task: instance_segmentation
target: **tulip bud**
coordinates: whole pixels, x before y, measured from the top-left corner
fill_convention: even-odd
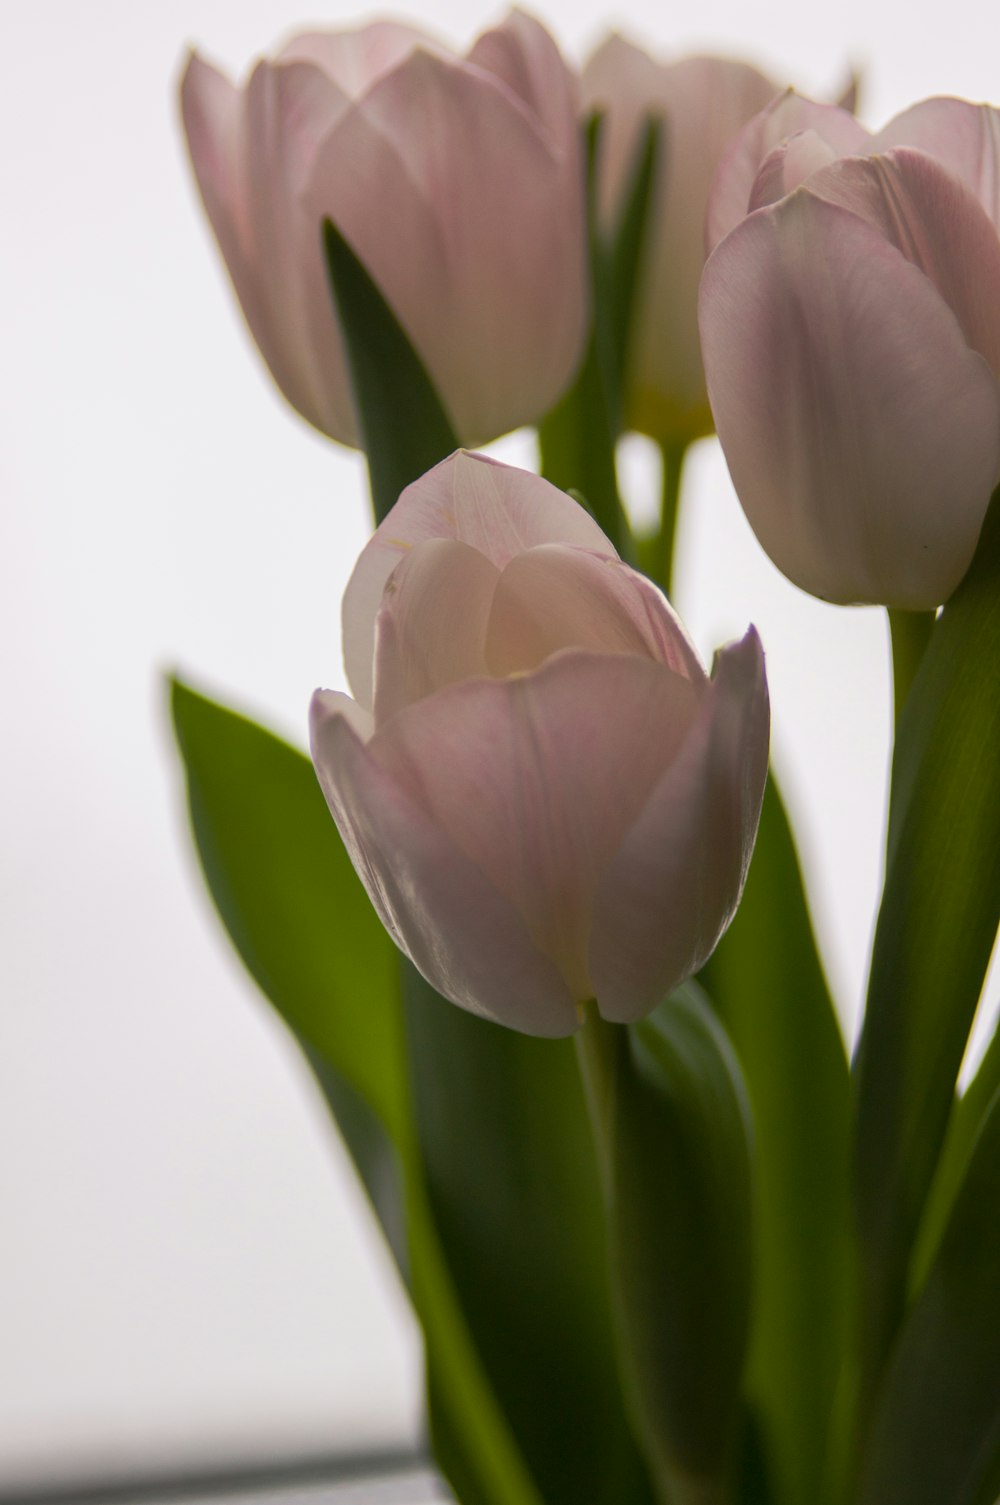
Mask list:
[[[439,992],[475,1013],[539,1036],[565,1036],[579,1027],[581,1003],[593,997],[605,1018],[625,1022],[641,1018],[706,960],[736,909],[754,841],[766,774],[769,715],[762,649],[755,631],[720,652],[711,680],[663,594],[621,561],[594,521],[576,502],[536,476],[460,451],[407,488],[361,554],[342,604],[345,663],[354,697],[319,690],[310,713],[312,750],[321,786],[359,875],[393,939]]]
[[[611,36],[597,50],[583,69],[584,106],[605,112],[600,161],[599,200],[602,219],[608,227],[616,223],[632,155],[645,118],[662,120],[656,184],[632,331],[625,391],[627,426],[666,444],[683,444],[712,431],[697,328],[697,290],[704,260],[703,228],[710,185],[721,155],[734,134],[778,93],[779,86],[754,68],[737,60],[694,56],[665,65],[620,36]]]
[[[331,219],[374,279],[420,356],[461,438],[480,443],[545,415],[575,371],[587,323],[583,181],[576,84],[550,36],[537,22],[517,10],[497,29],[482,35],[465,58],[454,58],[410,26],[376,22],[360,30],[299,35],[270,61],[261,61],[241,89],[193,54],[180,88],[183,120],[200,192],[253,336],[286,398],[316,427],[345,445],[358,443],[349,382],[322,254],[321,222]]]
[[[716,426],[738,495],[757,538],[779,568],[802,589],[834,602],[871,602],[904,609],[932,609],[949,597],[971,562],[992,490],[1000,477],[1000,201],[997,172],[1000,111],[955,100],[928,100],[901,115],[874,138],[842,112],[788,95],[750,123],[728,152],[713,186],[707,225],[714,245],[699,294],[703,353]]]

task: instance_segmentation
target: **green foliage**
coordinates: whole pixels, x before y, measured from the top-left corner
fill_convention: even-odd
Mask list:
[[[460,446],[449,417],[414,348],[371,277],[332,222],[324,222],[324,247],[333,300],[342,331],[362,443],[368,462],[371,491],[377,521],[382,521],[404,488]]]
[[[913,1248],[952,1112],[956,1080],[1000,919],[1000,707],[995,674],[983,671],[1000,663],[1000,491],[994,496],[971,569],[939,618],[908,697],[898,729],[893,768],[886,878],[876,932],[865,1024],[857,1063],[855,1149],[857,1213],[861,1239],[863,1367],[861,1414],[865,1415],[902,1318]]]
[[[589,339],[575,381],[538,428],[543,475],[554,484],[567,491],[577,489],[586,496],[599,526],[627,558],[634,548],[619,497],[615,461],[615,446],[621,430],[622,394],[628,343],[650,211],[660,126],[651,120],[639,136],[614,231],[607,234],[599,222],[597,194],[602,127],[601,116],[594,114],[585,127],[592,313]]]
[[[907,1315],[884,1377],[862,1469],[857,1505],[981,1505],[992,1504],[1000,1478],[1000,1089],[996,1091],[986,1112],[930,1274]]]
[[[754,1312],[747,1387],[759,1415],[763,1452],[770,1462],[776,1498],[786,1505],[822,1501],[829,1457],[832,1403],[841,1375],[847,1336],[849,1079],[846,1055],[814,940],[792,832],[772,774],[766,790],[756,845],[742,902],[731,925],[701,976],[740,1061],[753,1111],[755,1133]]]
[[[647,1020],[626,1029],[589,1021],[587,1029],[601,1031],[611,1061],[605,1082],[603,1115],[614,1271],[627,1379],[655,1473],[672,1505],[725,1500],[743,1423],[740,1395],[750,1315],[751,1287],[751,1126],[740,1069],[724,1032],[700,991],[692,983],[664,1003]]]

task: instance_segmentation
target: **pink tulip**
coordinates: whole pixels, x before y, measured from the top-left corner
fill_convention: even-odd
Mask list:
[[[376,22],[358,31],[304,34],[256,68],[241,89],[193,54],[180,89],[184,124],[201,195],[253,335],[285,396],[311,423],[341,443],[357,444],[356,422],[321,249],[321,220],[331,217],[374,278],[429,370],[458,433],[468,442],[482,442],[545,415],[575,371],[587,322],[584,219],[577,86],[547,31],[517,10],[499,28],[480,37],[465,58],[453,58],[410,26]]]
[[[356,869],[390,935],[440,993],[480,1015],[539,1036],[563,1036],[579,1027],[581,1003],[593,997],[607,1019],[629,1022],[644,1015],[706,960],[736,909],[753,846],[766,774],[769,715],[762,650],[755,630],[721,651],[711,680],[662,593],[622,562],[596,524],[576,502],[536,476],[460,451],[406,489],[361,555],[344,597],[344,658],[353,695],[318,690],[311,711],[312,750],[321,785]]]
[[[932,609],[949,597],[971,562],[992,489],[1000,478],[1000,111],[951,99],[930,99],[905,112],[874,137],[844,113],[788,94],[749,124],[727,153],[713,187],[707,223],[711,252],[699,295],[703,351],[716,427],[744,510],[763,547],[781,570],[806,591],[835,602],[873,602],[901,608]]]
[[[642,281],[638,291],[627,382],[627,424],[665,444],[684,443],[712,431],[697,327],[697,291],[704,261],[703,228],[711,181],[724,150],[737,131],[779,92],[779,86],[753,67],[738,61],[715,57],[693,57],[663,64],[617,34],[603,43],[585,66],[582,83],[585,107],[606,111],[600,166],[601,215],[608,226],[616,221],[630,164],[644,120],[650,115],[664,122]]]

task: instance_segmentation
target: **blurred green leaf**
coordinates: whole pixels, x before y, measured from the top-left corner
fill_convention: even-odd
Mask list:
[[[589,508],[608,538],[624,553],[626,523],[618,492],[615,455],[618,426],[609,341],[606,258],[597,218],[596,177],[602,123],[599,115],[593,113],[584,125],[584,136],[587,185],[591,318],[589,335],[575,379],[556,406],[538,425],[541,471],[545,478],[565,491],[579,490],[587,497]]]
[[[227,930],[248,970],[292,1030],[324,1059],[366,1103],[398,1146],[408,1133],[407,1084],[396,950],[373,910],[332,821],[308,758],[254,723],[174,680],[170,689],[174,727],[187,773],[189,803],[196,842],[208,886]]]
[[[377,521],[382,521],[405,487],[460,447],[452,423],[419,357],[372,278],[334,224],[324,221],[324,248],[334,304],[342,330],[363,447],[368,461],[371,491]]]
[[[911,688],[898,728],[893,768],[885,887],[876,930],[866,1016],[856,1066],[855,1169],[858,1224],[862,1245],[862,1415],[866,1413],[902,1316],[914,1244],[952,1110],[956,1081],[1000,919],[1000,699],[996,672],[1000,661],[1000,490],[994,495],[970,571],[940,616]]]
[[[932,1185],[910,1272],[910,1294],[915,1295],[924,1284],[943,1235],[954,1201],[963,1182],[975,1142],[994,1096],[1000,1088],[1000,1029],[996,1029],[975,1075],[953,1107],[944,1144]]]
[[[302,1043],[401,1266],[406,1267],[431,1354],[433,1430],[461,1440],[463,1505],[542,1505],[473,1346],[427,1207],[420,1162],[414,1147],[402,1012],[399,955],[374,913],[328,812],[309,760],[262,728],[174,680],[172,706],[177,740],[186,766],[192,826],[207,882],[226,929],[252,976]],[[400,1167],[405,1194],[406,1250],[401,1247]]]
[[[656,169],[664,144],[663,135],[667,127],[665,119],[649,116],[640,130],[616,215],[616,224],[606,243],[608,322],[608,344],[613,373],[613,388],[617,404],[617,418],[620,425],[630,341],[637,295],[644,269],[649,226],[657,211],[655,199]]]
[[[740,909],[701,976],[740,1061],[752,1107],[755,1133],[755,1205],[754,1312],[747,1389],[755,1401],[779,1500],[785,1505],[823,1501],[834,1395],[841,1374],[847,1335],[849,1080],[845,1050],[815,944],[793,837],[773,774],[768,781],[757,840]]]
[[[926,1283],[906,1317],[885,1374],[863,1464],[857,1505],[975,1505],[992,1497],[1000,1464],[1000,1093],[994,1094],[975,1144],[938,1253]]]
[[[606,1026],[614,1055],[607,1101],[611,1237],[627,1372],[655,1471],[672,1505],[690,1505],[725,1499],[743,1424],[740,1395],[751,1303],[751,1125],[740,1069],[726,1035],[699,988],[689,983],[642,1022],[627,1029]],[[601,1029],[593,1018],[585,1028]]]
[[[601,528],[625,557],[631,557],[635,549],[618,493],[615,450],[622,423],[622,385],[651,204],[660,127],[651,119],[640,133],[624,187],[615,227],[609,233],[599,220],[598,181],[603,123],[595,112],[585,125],[592,316],[589,339],[574,383],[538,428],[543,475],[559,488],[583,492]]]
[[[414,1107],[430,1205],[451,1277],[482,1360],[547,1505],[620,1505],[651,1501],[642,1463],[626,1422],[616,1364],[602,1206],[590,1130],[571,1042],[535,1039],[484,1021],[441,999],[415,971],[408,969],[406,996]]]

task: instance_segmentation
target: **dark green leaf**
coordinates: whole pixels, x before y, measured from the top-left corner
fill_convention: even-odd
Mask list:
[[[619,432],[619,403],[613,386],[614,365],[611,353],[605,250],[597,222],[596,179],[601,123],[599,115],[592,115],[585,126],[591,283],[591,330],[576,378],[561,400],[538,426],[542,474],[553,484],[565,490],[580,490],[588,499],[589,507],[604,532],[621,552],[628,553],[627,525],[618,492],[614,450]]]
[[[642,1465],[626,1423],[616,1368],[601,1201],[591,1137],[571,1043],[537,1040],[483,1021],[442,1000],[410,969],[406,997],[415,1114],[431,1209],[446,1263],[486,1371],[547,1505],[619,1505],[650,1500]]]
[[[543,475],[562,490],[579,490],[586,496],[601,527],[626,558],[635,550],[618,494],[615,448],[622,426],[622,396],[627,352],[651,209],[661,125],[651,119],[639,135],[613,229],[608,233],[599,220],[598,187],[602,121],[595,113],[586,124],[586,147],[592,314],[590,338],[574,384],[539,427]]]
[[[607,249],[607,279],[609,351],[613,363],[614,387],[620,417],[637,291],[641,283],[648,243],[648,229],[657,212],[654,194],[658,161],[664,145],[665,120],[649,117],[640,132]]]
[[[748,1384],[775,1469],[777,1498],[787,1505],[822,1501],[834,1393],[841,1373],[847,1329],[849,1081],[846,1054],[814,940],[797,855],[785,810],[772,774],[766,790],[756,845],[740,909],[701,976],[740,1061],[753,1109],[755,1133],[755,1249],[754,1310]]]
[[[1000,699],[997,689],[1000,660],[1000,491],[993,498],[973,564],[938,621],[911,688],[898,729],[893,769],[886,879],[876,932],[865,1024],[858,1057],[855,1161],[858,1221],[862,1243],[863,1355],[862,1412],[866,1411],[902,1315],[914,1243],[947,1128],[956,1082],[1000,918]]]
[[[914,1295],[922,1288],[937,1250],[958,1191],[964,1180],[974,1145],[994,1096],[1000,1088],[1000,1028],[993,1036],[976,1073],[963,1094],[955,1103],[935,1175],[911,1269],[910,1290]]]
[[[405,487],[460,447],[446,410],[409,339],[378,288],[336,227],[328,220],[324,222],[324,245],[331,289],[344,340],[363,449],[366,453],[376,519],[381,522]]]
[[[991,1498],[1000,1465],[1000,1090],[992,1097],[929,1278],[906,1318],[885,1374],[863,1467],[857,1505],[973,1505]]]
[[[610,1224],[626,1366],[654,1469],[673,1505],[728,1498],[726,1490],[743,1426],[740,1397],[751,1301],[751,1133],[748,1107],[737,1061],[721,1026],[697,988],[689,984],[640,1024],[616,1031],[607,1123],[610,1147]]]

